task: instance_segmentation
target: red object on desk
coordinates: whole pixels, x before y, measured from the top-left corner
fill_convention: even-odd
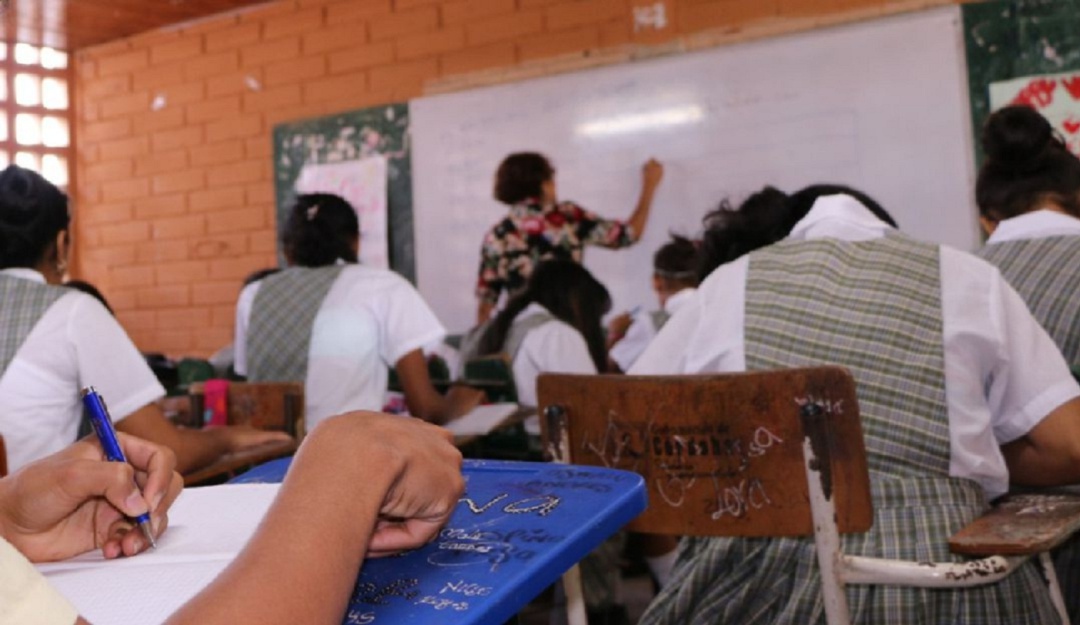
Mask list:
[[[211,379],[204,382],[204,406],[203,423],[207,426],[226,426],[228,411],[227,401],[229,381],[222,379]]]

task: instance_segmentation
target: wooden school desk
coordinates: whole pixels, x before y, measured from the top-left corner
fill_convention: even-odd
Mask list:
[[[467,489],[446,527],[435,541],[420,549],[395,558],[374,559],[364,563],[342,622],[347,625],[378,623],[419,623],[427,625],[497,624],[505,622],[579,560],[646,508],[644,480],[636,474],[603,468],[537,463],[465,460],[463,471]],[[282,481],[292,459],[280,459],[257,468],[230,482],[239,484]]]

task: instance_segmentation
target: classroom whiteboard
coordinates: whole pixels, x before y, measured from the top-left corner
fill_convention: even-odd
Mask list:
[[[417,276],[420,291],[450,331],[461,331],[474,324],[476,304],[473,294],[484,232],[506,214],[507,208],[492,198],[493,174],[504,155],[529,149],[547,154],[555,166],[558,196],[614,219],[629,217],[639,192],[641,163],[653,156],[667,167],[644,238],[633,248],[615,252],[592,247],[585,251],[585,264],[611,291],[616,312],[640,305],[649,310],[657,306],[650,284],[652,254],[672,231],[696,235],[702,216],[726,196],[738,201],[767,182],[789,192],[815,182],[842,182],[865,190],[893,213],[903,230],[916,237],[970,250],[979,243],[973,196],[971,140],[959,9],[945,8],[674,56],[416,100],[411,103]]]

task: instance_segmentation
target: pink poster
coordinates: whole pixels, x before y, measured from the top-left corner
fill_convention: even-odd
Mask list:
[[[1026,104],[1038,110],[1058,131],[1065,140],[1070,151],[1080,156],[1080,71],[1062,73],[1030,76],[990,84],[990,103],[993,110],[1012,104]]]

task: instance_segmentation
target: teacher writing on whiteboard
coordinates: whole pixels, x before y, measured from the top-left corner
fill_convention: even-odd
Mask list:
[[[478,282],[476,293],[479,300],[478,324],[488,319],[504,290],[510,294],[523,287],[533,267],[543,258],[571,259],[580,263],[584,246],[590,244],[616,249],[632,245],[640,238],[646,225],[654,194],[663,176],[663,166],[652,158],[644,164],[642,171],[642,187],[638,203],[627,221],[605,219],[571,202],[557,200],[553,168],[547,158],[538,153],[524,152],[508,155],[499,166],[495,178],[494,197],[510,207],[509,214],[488,231],[483,240]]]

